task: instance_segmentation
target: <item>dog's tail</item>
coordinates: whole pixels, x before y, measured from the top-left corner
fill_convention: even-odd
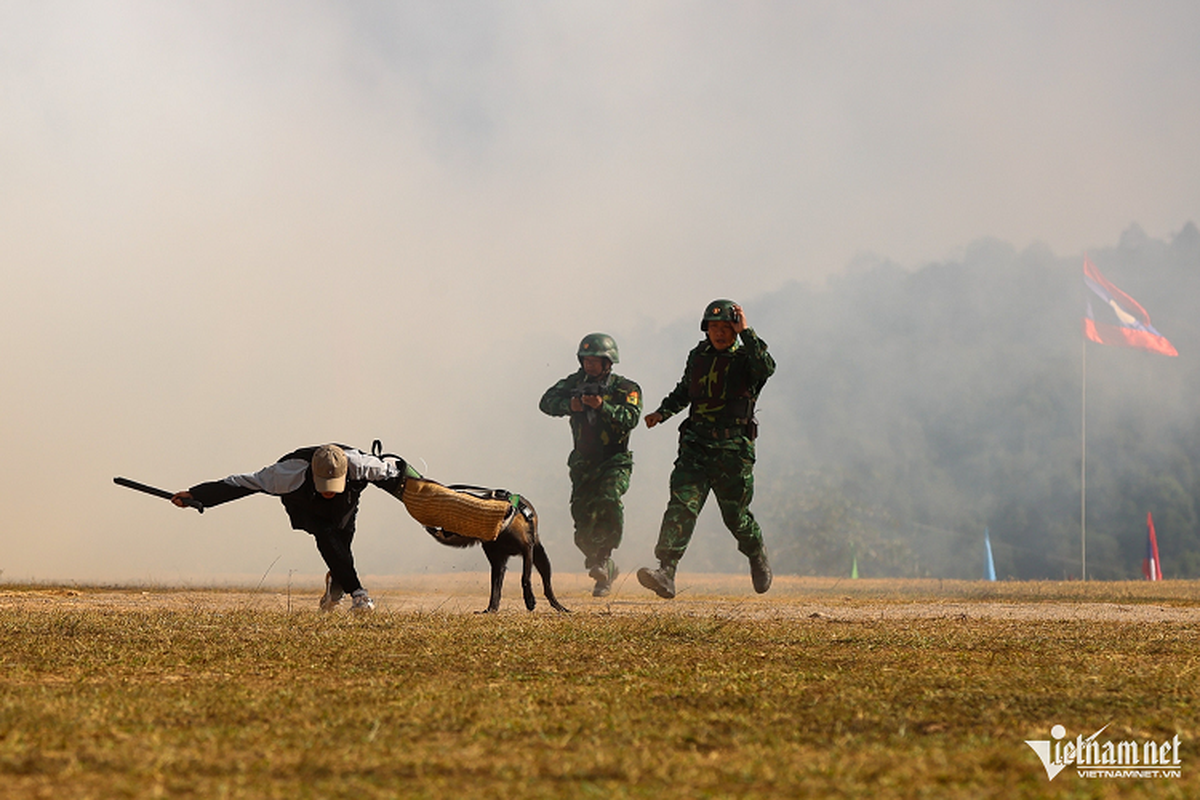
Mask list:
[[[540,541],[535,541],[532,550],[533,562],[544,582],[549,581],[552,573],[551,565],[547,554],[544,547]]]
[[[426,531],[438,541],[443,544],[451,547],[466,548],[479,544],[481,540],[477,538],[462,535],[439,528],[429,526],[425,526]]]
[[[551,581],[552,570],[548,556],[541,542],[537,540],[532,547],[533,562],[542,579],[544,594],[548,601],[554,609],[562,613],[569,613],[569,609],[562,605],[557,598],[554,592]]]

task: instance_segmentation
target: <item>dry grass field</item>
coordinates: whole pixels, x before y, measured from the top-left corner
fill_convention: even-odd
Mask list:
[[[369,580],[379,608],[371,615],[318,614],[316,584],[246,589],[0,585],[0,798],[220,797],[387,798],[1179,797],[1200,797],[1200,587],[1190,583],[1006,583],[778,578],[770,595],[754,596],[746,576],[681,575],[677,600],[660,601],[623,576],[613,597],[594,601],[583,578],[565,573],[555,579],[570,615],[521,608],[514,574],[499,615],[474,614],[487,603],[485,574]],[[1105,727],[1100,741],[1180,742],[1178,777],[1082,777],[1070,766],[1051,780],[1026,740],[1049,740],[1052,726],[1064,725],[1069,742]]]

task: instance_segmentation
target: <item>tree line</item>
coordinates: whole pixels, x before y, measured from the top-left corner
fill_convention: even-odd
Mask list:
[[[1200,426],[1193,403],[1200,385],[1200,320],[1192,309],[1200,292],[1200,231],[1190,222],[1180,232],[1160,241],[1133,225],[1113,247],[1088,253],[1102,273],[1147,308],[1157,328],[1180,350],[1178,358],[1088,343],[1084,354],[1082,256],[1059,257],[1040,244],[1021,251],[996,240],[978,240],[956,258],[908,271],[886,260],[864,258],[822,287],[793,283],[754,302],[754,325],[768,341],[780,367],[760,401],[759,496],[754,509],[768,527],[776,570],[804,574],[846,574],[855,561],[862,576],[981,577],[984,529],[989,531],[998,576],[1022,579],[1070,579],[1081,575],[1080,517],[1084,366],[1086,357],[1087,577],[1122,580],[1139,577],[1149,511],[1154,515],[1165,577],[1200,577]]]

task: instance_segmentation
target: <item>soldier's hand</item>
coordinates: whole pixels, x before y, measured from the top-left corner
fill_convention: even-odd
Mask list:
[[[739,334],[749,327],[745,313],[740,305],[735,304],[731,306],[734,313],[734,317],[731,323],[732,328],[735,334]]]
[[[597,395],[584,395],[581,399],[582,403],[592,409],[597,409],[603,404],[603,398]]]
[[[663,421],[663,417],[661,413],[657,412],[654,412],[645,416],[644,420],[647,428],[652,428]]]
[[[579,412],[583,411],[583,406],[579,397],[570,397],[570,410],[573,412]]]
[[[182,508],[186,507],[186,501],[192,499],[192,494],[188,491],[181,491],[183,492],[178,492],[171,497],[171,502],[178,507]]]

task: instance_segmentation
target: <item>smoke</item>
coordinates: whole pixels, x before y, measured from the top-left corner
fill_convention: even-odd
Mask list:
[[[536,499],[555,560],[574,559],[566,510],[566,423],[537,414],[540,392],[574,367],[574,345],[589,330],[610,331],[651,406],[675,384],[701,308],[716,296],[763,300],[797,280],[819,285],[865,251],[911,265],[942,258],[985,233],[1022,247],[1037,239],[1068,253],[1105,241],[1135,218],[1159,236],[1196,217],[1197,12],[1189,3],[1120,7],[1014,5],[984,10],[937,2],[851,10],[822,4],[459,4],[213,3],[195,4],[7,3],[0,13],[0,240],[4,245],[0,421],[8,454],[0,470],[0,568],[9,579],[198,581],[320,568],[308,536],[288,531],[276,501],[254,497],[199,517],[111,486],[118,473],[171,489],[262,466],[296,446],[335,440],[366,448],[374,437],[443,480],[505,485]],[[480,554],[443,554],[388,498],[367,496],[356,550],[364,573],[476,567]],[[675,444],[671,432],[638,430],[625,559],[649,559]],[[781,357],[795,344],[761,329]],[[790,315],[821,313],[799,298]],[[698,539],[726,536],[706,520]]]

